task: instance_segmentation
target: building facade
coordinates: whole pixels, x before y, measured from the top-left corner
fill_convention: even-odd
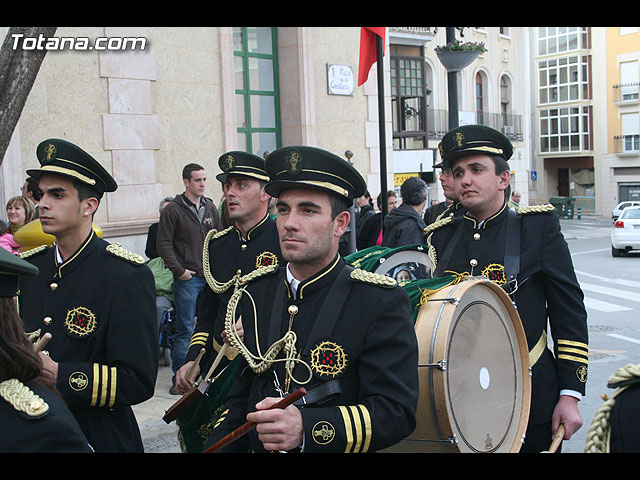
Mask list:
[[[352,162],[367,178],[377,146],[369,119],[369,102],[363,88],[356,86],[360,33],[360,27],[59,27],[55,36],[60,45],[48,50],[2,163],[0,197],[4,206],[9,198],[20,193],[27,169],[36,166],[35,148],[45,138],[59,137],[77,144],[94,156],[114,177],[120,186],[116,192],[106,194],[94,220],[102,228],[104,237],[143,255],[148,225],[157,221],[160,199],[183,192],[181,168],[191,162],[203,165],[209,174],[206,195],[219,202],[222,191],[214,176],[220,171],[216,160],[226,151],[240,149],[261,155],[283,145],[315,145],[343,155],[348,151]],[[124,40],[144,39],[144,48],[134,48]],[[106,38],[112,50],[90,49]],[[9,28],[3,27],[0,36],[5,36]]]
[[[439,162],[438,143],[449,128],[448,74],[433,49],[446,43],[446,27],[387,27],[383,65],[374,65],[364,86],[357,85],[361,27],[59,27],[55,35],[61,46],[48,50],[0,169],[0,200],[4,206],[10,197],[19,194],[27,169],[36,166],[35,147],[44,139],[57,136],[78,144],[104,165],[120,185],[116,192],[106,194],[94,220],[108,240],[121,242],[124,247],[143,255],[148,225],[157,221],[160,199],[183,192],[181,169],[188,163],[201,163],[208,172],[207,196],[219,202],[222,191],[214,176],[219,172],[217,158],[226,151],[240,149],[260,155],[286,145],[314,145],[347,157],[364,176],[374,198],[381,191],[377,69],[383,67],[384,81],[386,182],[389,189],[397,188],[407,176],[420,175],[430,184],[430,198],[444,200],[433,165]],[[459,40],[484,44],[487,50],[456,75],[458,124],[482,123],[504,132],[515,145],[511,161],[512,187],[521,191],[524,204],[547,201],[555,192],[559,169],[574,169],[577,156],[593,174],[592,99],[588,82],[590,37],[576,49],[559,52],[539,51],[540,45],[573,38],[531,27],[471,27],[455,31]],[[565,123],[556,107],[577,108],[579,114],[565,118],[587,128],[568,138],[569,151],[563,150],[567,139],[554,131]],[[548,79],[571,75],[563,84],[572,96],[577,87],[580,97],[564,99],[561,87],[555,100],[552,86],[539,83],[542,69]],[[114,47],[109,50],[82,48],[79,38],[94,46],[100,38],[109,40]],[[565,69],[551,64],[565,57],[571,62],[577,56],[578,78],[573,80],[573,64]],[[144,49],[124,42],[144,39]],[[0,38],[9,30],[2,27]]]
[[[606,119],[606,125],[602,133],[602,147],[600,164],[597,174],[597,183],[600,187],[597,197],[597,210],[608,216],[618,203],[627,200],[640,200],[640,31],[639,27],[602,27],[601,37],[605,53],[602,68],[604,75],[602,89],[602,118]]]

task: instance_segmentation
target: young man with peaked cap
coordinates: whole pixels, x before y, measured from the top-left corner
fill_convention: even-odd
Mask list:
[[[247,421],[256,422],[256,429],[220,451],[245,451],[362,452],[379,450],[398,442],[414,430],[418,391],[417,362],[417,340],[414,332],[408,295],[393,279],[351,268],[338,254],[339,239],[349,224],[349,208],[353,200],[364,193],[366,186],[361,176],[348,162],[329,152],[311,147],[283,147],[267,156],[266,167],[271,180],[265,188],[270,195],[277,197],[277,224],[282,254],[287,264],[267,271],[229,301],[229,313],[241,309],[245,332],[257,328],[257,335],[239,343],[229,320],[226,325],[231,345],[239,348],[242,361],[222,414],[211,433],[206,449]],[[279,398],[301,387],[308,391],[304,398],[284,409],[269,409]]]
[[[276,225],[268,212],[270,198],[264,187],[269,178],[265,170],[264,159],[256,155],[239,151],[230,151],[220,156],[218,162],[222,172],[215,177],[221,182],[233,225],[221,231],[211,230],[204,241],[204,274],[208,285],[203,291],[199,317],[187,352],[185,365],[176,373],[176,389],[181,393],[186,393],[192,386],[199,373],[206,374],[223,342],[224,319],[228,300],[234,291],[236,282],[258,268],[281,263],[281,256]],[[186,377],[202,347],[207,350],[191,379]],[[229,351],[228,358],[235,353]],[[227,364],[222,361],[221,368]]]
[[[15,298],[18,294],[19,276],[34,276],[38,274],[38,268],[4,249],[0,249],[0,425],[0,453],[91,453],[92,450],[76,420],[55,391],[44,386],[39,380],[41,373],[41,363],[33,344],[25,333],[16,306]]]
[[[163,210],[160,215],[156,243],[158,253],[174,276],[173,288],[173,300],[176,316],[174,323],[175,329],[171,352],[173,377],[169,393],[176,395],[180,393],[175,388],[175,375],[185,362],[185,357],[194,328],[194,319],[197,315],[198,299],[205,286],[205,282],[202,261],[202,251],[205,238],[210,230],[221,226],[219,214],[212,200],[205,196],[206,182],[206,170],[200,165],[192,163],[183,167],[182,174],[185,191],[177,195]]]
[[[24,258],[40,269],[39,276],[22,278],[20,296],[22,315],[27,332],[51,333],[52,337],[47,346],[50,356],[40,354],[44,371],[51,376],[51,383],[61,394],[96,452],[143,452],[143,447],[139,429],[131,406],[145,401],[153,395],[157,371],[158,351],[154,280],[142,257],[97,237],[92,226],[92,219],[104,193],[116,191],[117,184],[101,165],[87,153],[75,145],[60,139],[48,139],[37,146],[37,156],[41,167],[26,172],[38,179],[41,192],[40,215],[43,231],[56,237],[54,247],[41,246],[22,254]]]
[[[510,141],[499,132],[486,126],[468,125],[455,128],[444,136],[439,148],[445,164],[452,169],[457,197],[465,209],[463,216],[449,217],[428,234],[427,241],[432,258],[436,260],[434,277],[442,276],[452,272],[466,276],[484,276],[503,287],[515,302],[524,327],[532,365],[532,393],[530,417],[522,452],[540,452],[548,449],[553,435],[561,423],[567,428],[564,439],[568,439],[583,425],[577,402],[585,393],[588,362],[588,346],[587,315],[583,300],[583,294],[577,281],[568,247],[560,231],[559,221],[551,206],[522,207],[517,213],[508,208],[504,193],[509,184],[510,174],[507,162],[514,151]],[[553,341],[553,350],[547,347],[547,324]]]

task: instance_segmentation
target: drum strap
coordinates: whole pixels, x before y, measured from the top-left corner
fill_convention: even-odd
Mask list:
[[[459,224],[452,237],[448,243],[441,260],[439,260],[437,264],[436,269],[433,275],[433,278],[438,278],[442,277],[451,257],[454,249],[462,233],[464,226],[464,222],[460,220]]]
[[[520,233],[521,217],[514,211],[509,208],[507,218],[505,248],[504,264],[505,274],[507,281],[501,286],[508,293],[512,293],[517,286],[517,278],[520,268]]]

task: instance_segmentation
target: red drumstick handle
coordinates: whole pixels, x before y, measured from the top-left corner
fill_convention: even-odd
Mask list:
[[[203,453],[212,453],[238,439],[256,427],[256,423],[252,422],[247,422],[227,435],[210,447],[206,449]],[[306,389],[301,387],[284,398],[272,406],[270,409],[281,409],[285,408],[293,403],[306,394]]]

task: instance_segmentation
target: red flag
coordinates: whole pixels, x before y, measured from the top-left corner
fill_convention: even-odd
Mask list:
[[[358,86],[360,86],[366,82],[368,78],[369,72],[372,66],[377,60],[376,36],[382,37],[383,53],[384,56],[385,27],[361,27],[360,49]]]

